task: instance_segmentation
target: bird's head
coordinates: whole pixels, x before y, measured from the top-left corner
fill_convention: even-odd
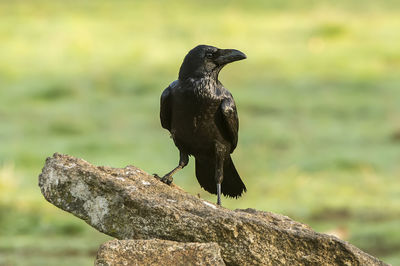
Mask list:
[[[246,59],[246,55],[238,50],[232,49],[220,49],[212,46],[204,45],[198,45],[190,51],[185,57],[180,69],[179,75],[179,79],[183,80],[187,78],[199,78],[207,76],[211,76],[217,78],[220,71],[226,64],[239,60]]]

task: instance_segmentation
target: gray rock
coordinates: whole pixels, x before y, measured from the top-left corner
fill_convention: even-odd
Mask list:
[[[169,186],[132,165],[125,168],[96,167],[83,160],[65,155],[56,154],[48,158],[39,179],[39,185],[44,196],[49,202],[79,217],[98,230],[118,239],[158,239],[182,242],[218,243],[224,262],[229,265],[362,265],[387,265],[379,260],[365,253],[352,245],[333,236],[317,233],[308,226],[281,215],[249,209],[232,211],[188,194],[174,185]]]
[[[152,240],[112,240],[107,242],[100,246],[94,266],[128,265],[175,265],[179,266],[200,265],[207,265],[212,266],[225,265],[220,253],[220,249],[217,243],[184,243],[172,241],[154,239]]]

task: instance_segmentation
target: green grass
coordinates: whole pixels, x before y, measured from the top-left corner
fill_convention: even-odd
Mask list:
[[[78,236],[56,235],[17,235],[7,239],[7,243],[3,242],[0,242],[0,265],[74,265],[93,265],[100,243],[105,242],[112,238],[100,234],[94,230]]]
[[[398,87],[400,80],[400,6],[398,1],[263,1],[257,0],[235,3],[228,1],[151,1],[141,2],[119,1],[29,1],[0,2],[0,265],[53,265],[60,261],[66,264],[88,265],[93,263],[95,250],[106,238],[76,218],[53,207],[43,199],[37,186],[37,178],[46,157],[56,152],[65,153],[84,158],[92,163],[117,167],[133,164],[151,173],[165,173],[177,164],[178,153],[166,131],[161,129],[158,117],[159,97],[162,90],[175,79],[185,52],[200,43],[239,49],[247,54],[248,59],[228,66],[221,72],[220,79],[235,97],[240,117],[239,145],[233,156],[238,169],[248,188],[248,193],[239,200],[223,199],[223,205],[232,209],[249,207],[281,213],[309,224],[318,231],[324,232],[337,228],[346,228],[350,242],[393,265],[400,265],[400,237],[397,233],[397,222],[400,217],[400,164],[400,91]],[[192,161],[187,169],[176,175],[175,182],[190,192],[215,202],[215,197],[203,192],[196,182]]]

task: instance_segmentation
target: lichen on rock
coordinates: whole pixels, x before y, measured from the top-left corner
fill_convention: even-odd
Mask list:
[[[333,236],[317,233],[308,226],[292,220],[287,216],[249,209],[232,211],[189,194],[174,185],[168,186],[141,170],[133,166],[124,168],[96,167],[83,160],[66,155],[54,154],[52,158],[48,158],[39,179],[39,185],[44,196],[49,202],[79,217],[98,230],[118,239],[127,239],[146,240],[150,239],[167,240],[185,243],[215,243],[220,247],[222,260],[228,265],[384,265],[386,264],[352,245]]]
[[[163,240],[154,240],[112,240],[105,243],[100,246],[95,263],[95,266],[130,265],[168,265],[185,266],[190,265],[197,266],[221,266],[225,264],[221,256],[219,246],[215,243],[186,243]]]

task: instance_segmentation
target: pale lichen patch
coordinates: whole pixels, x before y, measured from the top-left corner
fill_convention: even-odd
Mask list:
[[[87,184],[81,181],[79,181],[70,186],[72,187],[70,189],[72,197],[85,201],[83,207],[90,219],[92,224],[98,225],[103,227],[102,222],[104,217],[109,211],[109,205],[105,197],[100,196],[94,197],[89,188]]]
[[[57,172],[52,168],[48,168],[47,178],[43,179],[44,183],[43,182],[42,188],[45,192],[46,193],[52,189],[52,187],[56,187],[66,181],[68,179],[64,175],[57,171]]]
[[[91,224],[102,227],[102,229],[104,229],[103,220],[105,215],[108,214],[109,210],[109,206],[108,202],[106,198],[101,196],[97,196],[96,198],[87,200],[84,204],[83,206],[89,217],[91,222]]]
[[[61,164],[57,164],[57,166],[67,169],[70,169],[75,167],[77,165],[74,163],[67,164],[63,164],[59,163]]]
[[[126,189],[130,192],[136,191],[137,189],[135,186],[131,185],[127,186]]]
[[[86,200],[90,197],[90,193],[91,194],[87,185],[81,181],[77,181],[73,186],[72,184],[70,190],[72,196],[81,200]]]

